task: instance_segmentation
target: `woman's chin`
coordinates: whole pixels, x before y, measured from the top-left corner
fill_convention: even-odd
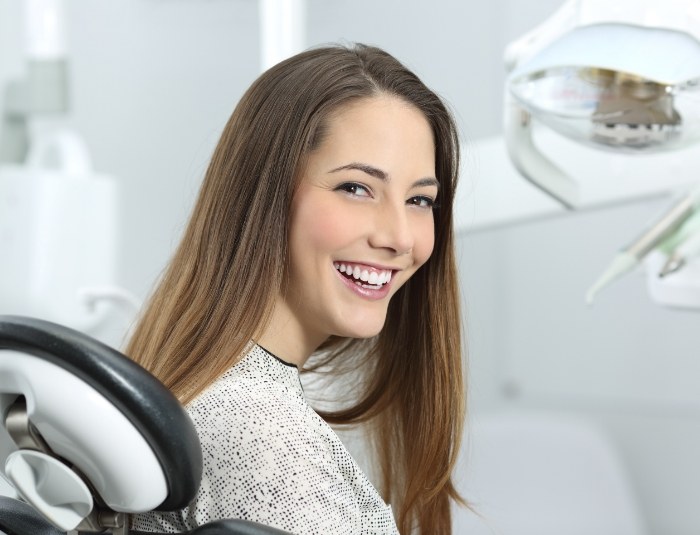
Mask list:
[[[351,327],[342,328],[342,334],[338,333],[339,336],[351,338],[362,339],[372,338],[380,333],[384,325],[385,318],[381,318],[381,320],[373,321],[363,321],[360,325],[356,324]]]

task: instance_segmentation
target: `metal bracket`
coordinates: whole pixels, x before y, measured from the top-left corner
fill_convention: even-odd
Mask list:
[[[128,535],[129,531],[128,526],[128,514],[108,510],[100,510],[96,507],[77,527],[75,531],[75,535],[87,533],[109,533],[113,535]],[[74,535],[71,531],[70,535]]]
[[[50,454],[51,450],[35,427],[30,421],[28,416],[26,400],[25,396],[19,396],[9,409],[5,418],[5,425],[8,432],[19,449],[26,449],[39,451]]]

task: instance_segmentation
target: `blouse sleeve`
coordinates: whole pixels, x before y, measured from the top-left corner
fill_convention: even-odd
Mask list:
[[[315,428],[315,422],[307,413],[308,407],[296,401],[283,386],[275,383],[259,388],[254,381],[241,380],[223,391],[212,390],[198,399],[189,411],[200,434],[204,458],[204,472],[200,489],[194,502],[182,512],[184,524],[191,527],[222,518],[238,518],[258,522],[297,534],[316,533],[350,534],[360,532],[360,511],[351,485],[334,459],[333,448],[337,447]]]

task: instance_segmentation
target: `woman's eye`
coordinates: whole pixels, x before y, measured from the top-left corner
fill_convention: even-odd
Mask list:
[[[342,191],[349,194],[354,196],[365,197],[369,197],[370,193],[368,189],[364,186],[356,183],[344,183],[337,187],[335,191]]]
[[[422,208],[431,209],[437,206],[435,199],[425,196],[416,196],[409,199],[408,203],[415,206]]]

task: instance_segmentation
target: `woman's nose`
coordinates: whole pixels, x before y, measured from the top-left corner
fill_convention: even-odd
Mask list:
[[[374,222],[374,227],[370,235],[370,246],[377,248],[381,248],[390,250],[396,255],[406,254],[411,251],[414,245],[415,238],[405,206],[403,204],[399,207],[384,206],[378,207],[376,216]]]

